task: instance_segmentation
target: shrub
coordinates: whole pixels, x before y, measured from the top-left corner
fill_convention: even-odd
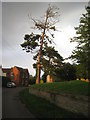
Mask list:
[[[30,86],[31,85],[35,84],[36,78],[37,77],[30,76],[29,81]]]

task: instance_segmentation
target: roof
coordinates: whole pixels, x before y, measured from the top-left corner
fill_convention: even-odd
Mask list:
[[[10,70],[13,69],[15,67],[22,73],[25,72],[23,73],[29,74],[28,69],[24,69],[20,67],[16,66],[12,67],[12,68],[2,68],[2,71],[5,73],[12,71]]]
[[[19,71],[23,71],[23,68],[15,66],[12,68],[16,67]]]
[[[4,73],[9,72],[10,72],[11,68],[2,68],[2,70]]]
[[[28,69],[24,69],[20,67],[14,66],[22,73],[23,72],[29,74]]]

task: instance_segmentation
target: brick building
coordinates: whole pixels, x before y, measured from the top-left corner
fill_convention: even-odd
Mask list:
[[[6,73],[6,76],[10,78],[12,82],[13,80],[15,82],[17,86],[19,86],[24,85],[22,86],[27,85],[28,85],[29,75],[28,69],[24,69],[20,67],[15,66],[11,68],[6,69],[8,68],[4,68],[2,69],[3,73]]]
[[[4,76],[6,77],[6,73],[3,73],[2,68],[2,66],[0,66],[0,75],[1,77]]]

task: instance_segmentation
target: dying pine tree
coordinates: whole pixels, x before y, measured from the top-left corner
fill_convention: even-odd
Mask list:
[[[46,11],[44,17],[40,20],[39,18],[39,20],[32,18],[31,18],[34,23],[34,27],[35,31],[37,28],[40,32],[41,30],[41,34],[29,33],[31,34],[25,34],[24,40],[25,40],[23,44],[20,45],[25,49],[22,49],[27,51],[25,52],[34,52],[32,51],[36,50],[36,55],[34,56],[34,60],[36,56],[37,64],[37,71],[36,84],[40,83],[39,82],[40,76],[40,70],[43,65],[42,59],[41,59],[42,57],[44,61],[45,63],[45,59],[42,56],[43,56],[43,52],[45,55],[45,52],[46,48],[50,48],[48,47],[48,43],[50,45],[54,43],[53,38],[54,38],[54,34],[52,34],[53,31],[57,31],[56,30],[55,24],[59,21],[58,16],[59,18],[58,10],[60,10],[56,7],[54,6],[50,6],[50,4]]]

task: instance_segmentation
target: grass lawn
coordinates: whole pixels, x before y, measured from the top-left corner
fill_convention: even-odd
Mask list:
[[[89,83],[82,81],[78,81],[74,80],[72,81],[58,82],[53,83],[49,83],[39,84],[29,86],[32,88],[48,91],[59,92],[63,93],[67,93],[75,95],[81,95],[90,96],[89,91]]]
[[[35,118],[41,118],[39,117],[44,118],[82,118],[86,117],[80,114],[73,113],[71,112],[56,106],[56,105],[53,104],[48,101],[36,96],[29,94],[29,92],[28,88],[20,92],[20,96],[19,94],[20,99],[26,106],[29,110],[31,112],[37,117]],[[50,85],[49,83],[48,85]]]

